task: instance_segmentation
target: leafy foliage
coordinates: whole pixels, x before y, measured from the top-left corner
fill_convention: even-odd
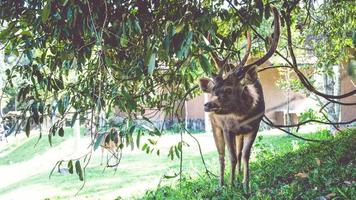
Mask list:
[[[240,6],[238,11],[245,16],[242,20],[222,1],[193,1],[188,3],[184,1],[152,2],[134,2],[128,1],[117,4],[113,1],[85,1],[65,0],[57,1],[47,0],[45,1],[1,1],[0,19],[5,26],[0,35],[0,40],[5,46],[6,54],[25,55],[30,62],[14,68],[15,75],[27,80],[19,94],[20,101],[34,99],[38,102],[44,102],[47,109],[55,100],[58,105],[57,109],[62,115],[71,105],[74,109],[84,111],[96,106],[99,110],[115,105],[126,113],[143,112],[145,107],[158,108],[172,113],[172,101],[184,95],[194,84],[194,80],[204,72],[210,75],[212,68],[205,54],[213,48],[205,45],[200,37],[208,32],[213,36],[212,44],[219,47],[239,51],[237,42],[249,25],[257,26],[266,25],[263,21],[270,18],[270,1],[235,1],[234,6]],[[311,35],[319,37],[326,42],[315,42],[316,55],[328,57],[332,54],[344,52],[343,47],[352,45],[352,31],[355,27],[355,23],[352,19],[355,5],[350,2],[341,3],[327,2],[318,7],[309,0],[299,4],[293,1],[276,1],[282,13],[291,12],[294,24],[303,34],[306,39]],[[332,55],[328,62],[336,62],[338,57]],[[341,19],[344,25],[341,29],[338,25]],[[313,9],[319,11],[313,14],[309,13]],[[222,54],[229,53],[222,50]],[[10,81],[15,77],[8,77]],[[237,58],[237,54],[231,57]]]
[[[4,46],[5,54],[26,58],[27,62],[19,63],[6,72],[9,86],[14,87],[14,80],[21,80],[17,97],[23,112],[23,121],[18,126],[24,125],[26,134],[31,135],[31,123],[41,124],[46,117],[58,116],[48,136],[50,144],[55,135],[63,136],[63,126],[66,118],[74,113],[81,116],[91,112],[93,125],[98,127],[99,115],[104,112],[109,117],[116,108],[123,113],[125,118],[119,126],[121,135],[126,139],[126,146],[134,146],[133,134],[161,135],[160,131],[149,121],[147,110],[162,111],[169,119],[182,117],[184,101],[198,94],[195,85],[196,79],[202,75],[211,75],[214,70],[208,55],[213,50],[224,56],[230,55],[231,60],[238,61],[243,48],[243,33],[250,29],[266,32],[258,37],[253,51],[263,52],[268,43],[268,31],[270,24],[270,10],[272,3],[276,5],[282,14],[282,25],[291,24],[293,30],[299,29],[301,34],[306,38],[310,35],[320,36],[322,41],[332,41],[324,47],[322,42],[313,45],[315,54],[321,58],[328,59],[326,63],[337,63],[341,57],[340,52],[352,42],[350,32],[356,28],[353,18],[354,4],[346,2],[327,1],[319,6],[312,0],[294,1],[287,0],[275,1],[263,0],[226,2],[222,0],[192,1],[175,0],[161,1],[153,1],[69,0],[25,0],[21,1],[3,0],[0,4],[0,21],[3,27],[0,33],[0,41]],[[178,144],[170,150],[170,156],[179,155],[182,144]],[[149,153],[155,152],[153,143],[143,144],[142,149]],[[211,34],[211,45],[206,45],[201,37]],[[343,18],[345,26],[337,26]],[[309,14],[315,10],[319,11],[314,15]],[[138,136],[135,143],[140,144]],[[287,51],[282,52],[288,56]]]
[[[15,65],[7,77],[10,87],[14,87],[12,80],[16,78],[23,80],[18,90],[17,100],[22,104],[26,134],[30,135],[32,123],[41,124],[46,117],[59,116],[48,136],[50,144],[54,135],[63,136],[63,125],[65,118],[74,112],[83,115],[89,112],[94,116],[93,123],[98,120],[100,113],[104,112],[108,117],[116,107],[125,114],[125,120],[121,127],[131,123],[130,127],[137,126],[137,120],[142,119],[151,126],[150,120],[145,117],[147,108],[164,112],[168,118],[176,118],[182,115],[183,98],[193,98],[198,91],[194,90],[196,79],[203,74],[211,75],[213,68],[207,55],[213,48],[204,44],[202,37],[209,32],[213,37],[213,44],[225,48],[237,49],[238,45],[234,44],[246,28],[247,22],[258,26],[263,18],[263,4],[259,1],[247,3],[240,8],[248,16],[247,20],[237,20],[229,8],[221,1],[196,1],[138,2],[124,1],[119,4],[114,1],[89,1],[63,0],[57,1],[47,0],[45,1],[1,1],[0,19],[4,27],[0,34],[0,41],[4,46],[6,55],[24,56],[28,62]],[[132,134],[140,129],[124,128],[121,132],[131,144],[133,140]],[[149,127],[148,132],[153,129],[156,134],[156,128]],[[251,5],[258,5],[258,10],[254,9]],[[143,149],[149,152],[153,149]]]
[[[356,5],[351,1],[335,2],[337,1],[322,4],[312,9],[314,12],[307,13],[304,17],[300,16],[298,20],[297,26],[301,32],[304,39],[303,40],[309,47],[313,47],[314,51],[312,52],[319,58],[319,62],[326,66],[336,63],[340,60],[347,60],[349,52],[344,48],[349,47],[354,47],[352,37],[356,27],[356,22],[352,16],[356,15]]]

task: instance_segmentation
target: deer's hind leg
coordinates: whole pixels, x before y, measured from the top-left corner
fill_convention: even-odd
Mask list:
[[[222,130],[219,128],[213,128],[213,134],[215,142],[218,152],[219,156],[220,170],[220,186],[223,186],[224,184],[224,179],[225,161],[224,159],[225,155],[225,147],[224,136]]]

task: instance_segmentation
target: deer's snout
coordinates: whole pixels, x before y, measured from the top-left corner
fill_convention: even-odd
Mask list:
[[[218,105],[214,102],[208,102],[204,104],[204,111],[207,112],[212,111],[217,108],[218,108]]]

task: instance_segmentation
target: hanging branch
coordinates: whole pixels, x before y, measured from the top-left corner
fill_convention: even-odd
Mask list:
[[[343,103],[339,101],[333,100],[336,99],[343,99],[352,96],[356,93],[356,89],[344,94],[338,95],[331,95],[323,93],[315,89],[315,88],[307,79],[302,72],[298,69],[297,64],[297,63],[293,50],[291,37],[290,24],[286,23],[287,29],[287,35],[288,47],[291,54],[292,59],[292,63],[278,51],[276,49],[276,54],[278,55],[288,63],[294,70],[300,80],[306,89],[313,93],[326,99],[329,101],[343,105],[356,105],[356,101],[355,103]],[[227,1],[231,7],[235,10],[238,17],[249,26],[258,37],[266,43],[266,39],[261,35],[258,32],[248,21],[244,20],[243,16],[238,9],[234,6],[230,0],[227,0]],[[291,9],[295,7],[294,6],[289,8],[289,10],[293,10]]]
[[[292,63],[284,56],[280,52],[276,51],[277,54],[287,62],[289,66],[285,66],[283,67],[292,68],[303,85],[308,91],[327,100],[332,103],[348,106],[356,105],[356,102],[346,103],[334,99],[343,99],[351,96],[356,94],[356,89],[347,93],[339,95],[331,95],[323,93],[315,89],[315,88],[298,68],[298,64],[294,53],[291,32],[291,27],[290,15],[291,11],[295,8],[299,1],[295,1],[294,3],[287,8],[287,12],[282,12],[283,18],[285,19],[287,31],[287,47],[289,52],[292,59]],[[297,131],[300,126],[309,123],[314,122],[318,123],[331,125],[337,128],[337,125],[345,124],[349,124],[356,121],[356,119],[351,120],[346,122],[333,122],[326,117],[325,117],[325,113],[322,112],[325,118],[326,118],[327,122],[319,120],[309,120],[293,125],[275,125],[272,121],[265,117],[264,122],[269,125],[273,127],[277,128],[285,132],[298,138],[303,139],[309,141],[317,141],[314,140],[303,138],[281,128],[297,127]],[[230,0],[227,0],[230,6],[235,10],[238,17],[250,27],[257,36],[265,42],[266,41],[257,31],[254,27],[243,18],[238,9],[234,6]],[[267,68],[260,69],[259,72],[269,69],[274,68],[278,67],[266,67]],[[322,110],[327,104],[320,109]],[[282,68],[283,66],[277,66]]]
[[[283,127],[295,127],[292,125],[284,126],[276,125],[266,116],[264,114],[264,118],[262,120],[263,122],[272,127],[274,127],[282,131],[299,139],[307,141],[316,142],[325,142],[329,140],[324,140],[312,139],[306,138],[295,134],[282,128]]]
[[[203,154],[201,146],[199,141],[185,126],[181,126],[184,127],[184,130],[189,136],[193,138],[193,139],[197,144],[199,151],[200,157],[205,169],[205,173],[207,174],[209,178],[211,178],[210,175],[217,177],[217,175],[216,175],[209,170],[208,170]],[[178,108],[179,106],[181,110],[182,109],[185,101],[187,100],[188,95],[192,93],[195,90],[199,88],[199,87],[200,86],[196,85],[189,90],[188,90],[180,101],[178,105]],[[181,117],[178,117],[178,121],[181,123],[183,123],[183,119],[182,121]]]

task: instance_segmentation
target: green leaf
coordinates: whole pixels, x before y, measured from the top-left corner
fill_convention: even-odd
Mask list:
[[[177,33],[181,32],[184,28],[185,27],[185,23],[181,23],[177,25],[175,31]]]
[[[154,123],[148,118],[144,116],[142,116],[142,119],[149,123],[149,124],[154,125]]]
[[[136,126],[134,125],[132,125],[129,130],[128,133],[131,135],[134,133]]]
[[[81,167],[80,162],[78,159],[75,163],[75,166],[76,172],[78,176],[80,181],[83,181],[84,180],[83,176],[83,172]]]
[[[134,20],[133,25],[133,27],[136,33],[141,33],[142,31],[138,20]]]
[[[64,0],[63,4],[61,5],[65,6],[66,6],[66,5],[68,2],[68,0]]]
[[[176,156],[179,158],[180,158],[180,153],[178,148],[177,147],[176,145],[174,148]]]
[[[338,187],[336,188],[339,193],[345,198],[343,199],[351,199],[351,197],[348,197],[343,191],[343,190]]]
[[[68,163],[68,169],[70,174],[73,174],[73,164],[71,159]]]
[[[127,147],[130,143],[130,139],[131,139],[129,135],[127,134],[125,134],[126,145]]]
[[[54,81],[57,87],[62,90],[64,89],[64,85],[62,80],[60,79],[54,79]]]
[[[155,128],[153,132],[153,135],[160,136],[162,135],[162,132],[157,128]]]
[[[172,148],[171,146],[169,151],[168,158],[169,156],[172,161],[174,158],[173,147]]]
[[[163,47],[167,52],[169,49],[171,41],[171,37],[167,36],[166,36],[163,41]]]
[[[190,46],[192,42],[193,34],[193,32],[189,31],[186,35],[186,36],[181,44],[181,45],[177,53],[177,57],[180,59],[182,59],[188,56]]]
[[[35,102],[31,105],[32,116],[34,120],[35,123],[38,124],[39,124],[39,117],[38,108],[38,104],[39,103]]]
[[[58,135],[61,137],[65,136],[64,135],[64,130],[62,126],[58,131]]]
[[[99,135],[96,140],[94,144],[94,148],[93,146],[94,150],[94,151],[99,147],[105,135],[106,134],[99,134]]]
[[[33,59],[33,55],[31,50],[26,50],[25,52],[28,59],[32,64]]]
[[[31,118],[30,116],[27,120],[26,126],[25,129],[26,135],[28,138],[30,134],[31,122]]]
[[[42,23],[45,23],[48,19],[50,15],[51,9],[51,1],[48,1],[48,2],[45,6],[42,11],[41,17],[42,21]]]
[[[52,138],[53,136],[51,132],[48,134],[48,137],[49,141],[51,147],[52,145]]]
[[[6,37],[8,37],[11,31],[12,27],[9,26],[9,27],[5,29],[0,32],[0,41],[3,40],[5,40]]]
[[[29,31],[25,30],[21,32],[21,35],[24,36],[32,36],[32,33]]]
[[[148,140],[150,144],[151,143],[152,145],[156,145],[157,141],[155,141],[149,138]]]
[[[178,173],[175,174],[171,176],[167,175],[164,175],[164,178],[167,179],[171,179],[176,177],[180,174]]]
[[[207,43],[201,42],[199,44],[198,42],[198,47],[203,49],[204,50],[208,51],[212,51],[215,49],[211,46],[206,44]]]
[[[138,149],[140,146],[140,142],[141,132],[139,131],[137,135],[136,141],[136,145]]]
[[[61,115],[65,114],[64,113],[64,108],[62,99],[60,99],[57,103],[58,110]]]
[[[58,110],[61,115],[64,115],[65,112],[68,107],[70,99],[69,95],[64,95],[63,99],[60,99],[58,102]]]
[[[151,53],[149,56],[148,61],[147,59],[148,74],[152,75],[155,68],[156,57],[156,53],[152,52]]]
[[[71,7],[68,7],[67,14],[67,19],[69,22],[70,23],[71,23],[73,16],[73,11]]]
[[[128,41],[128,39],[126,35],[124,34],[123,33],[120,37],[119,42],[120,42],[120,46],[123,47],[127,47]]]
[[[54,171],[54,170],[62,164],[63,160],[59,161],[54,165],[54,166],[50,172],[49,177],[50,179],[52,175]]]
[[[200,55],[199,60],[201,66],[204,71],[207,75],[211,75],[211,69],[212,69],[211,65],[209,61],[205,55]]]
[[[148,147],[148,144],[144,144],[142,148],[142,152],[143,151]]]
[[[38,109],[38,111],[42,114],[44,114],[45,104],[42,100],[39,104]]]
[[[79,112],[78,112],[74,113],[74,114],[71,121],[71,127],[73,127],[77,119]]]
[[[131,150],[134,150],[134,141],[132,135],[130,137],[130,144]]]

